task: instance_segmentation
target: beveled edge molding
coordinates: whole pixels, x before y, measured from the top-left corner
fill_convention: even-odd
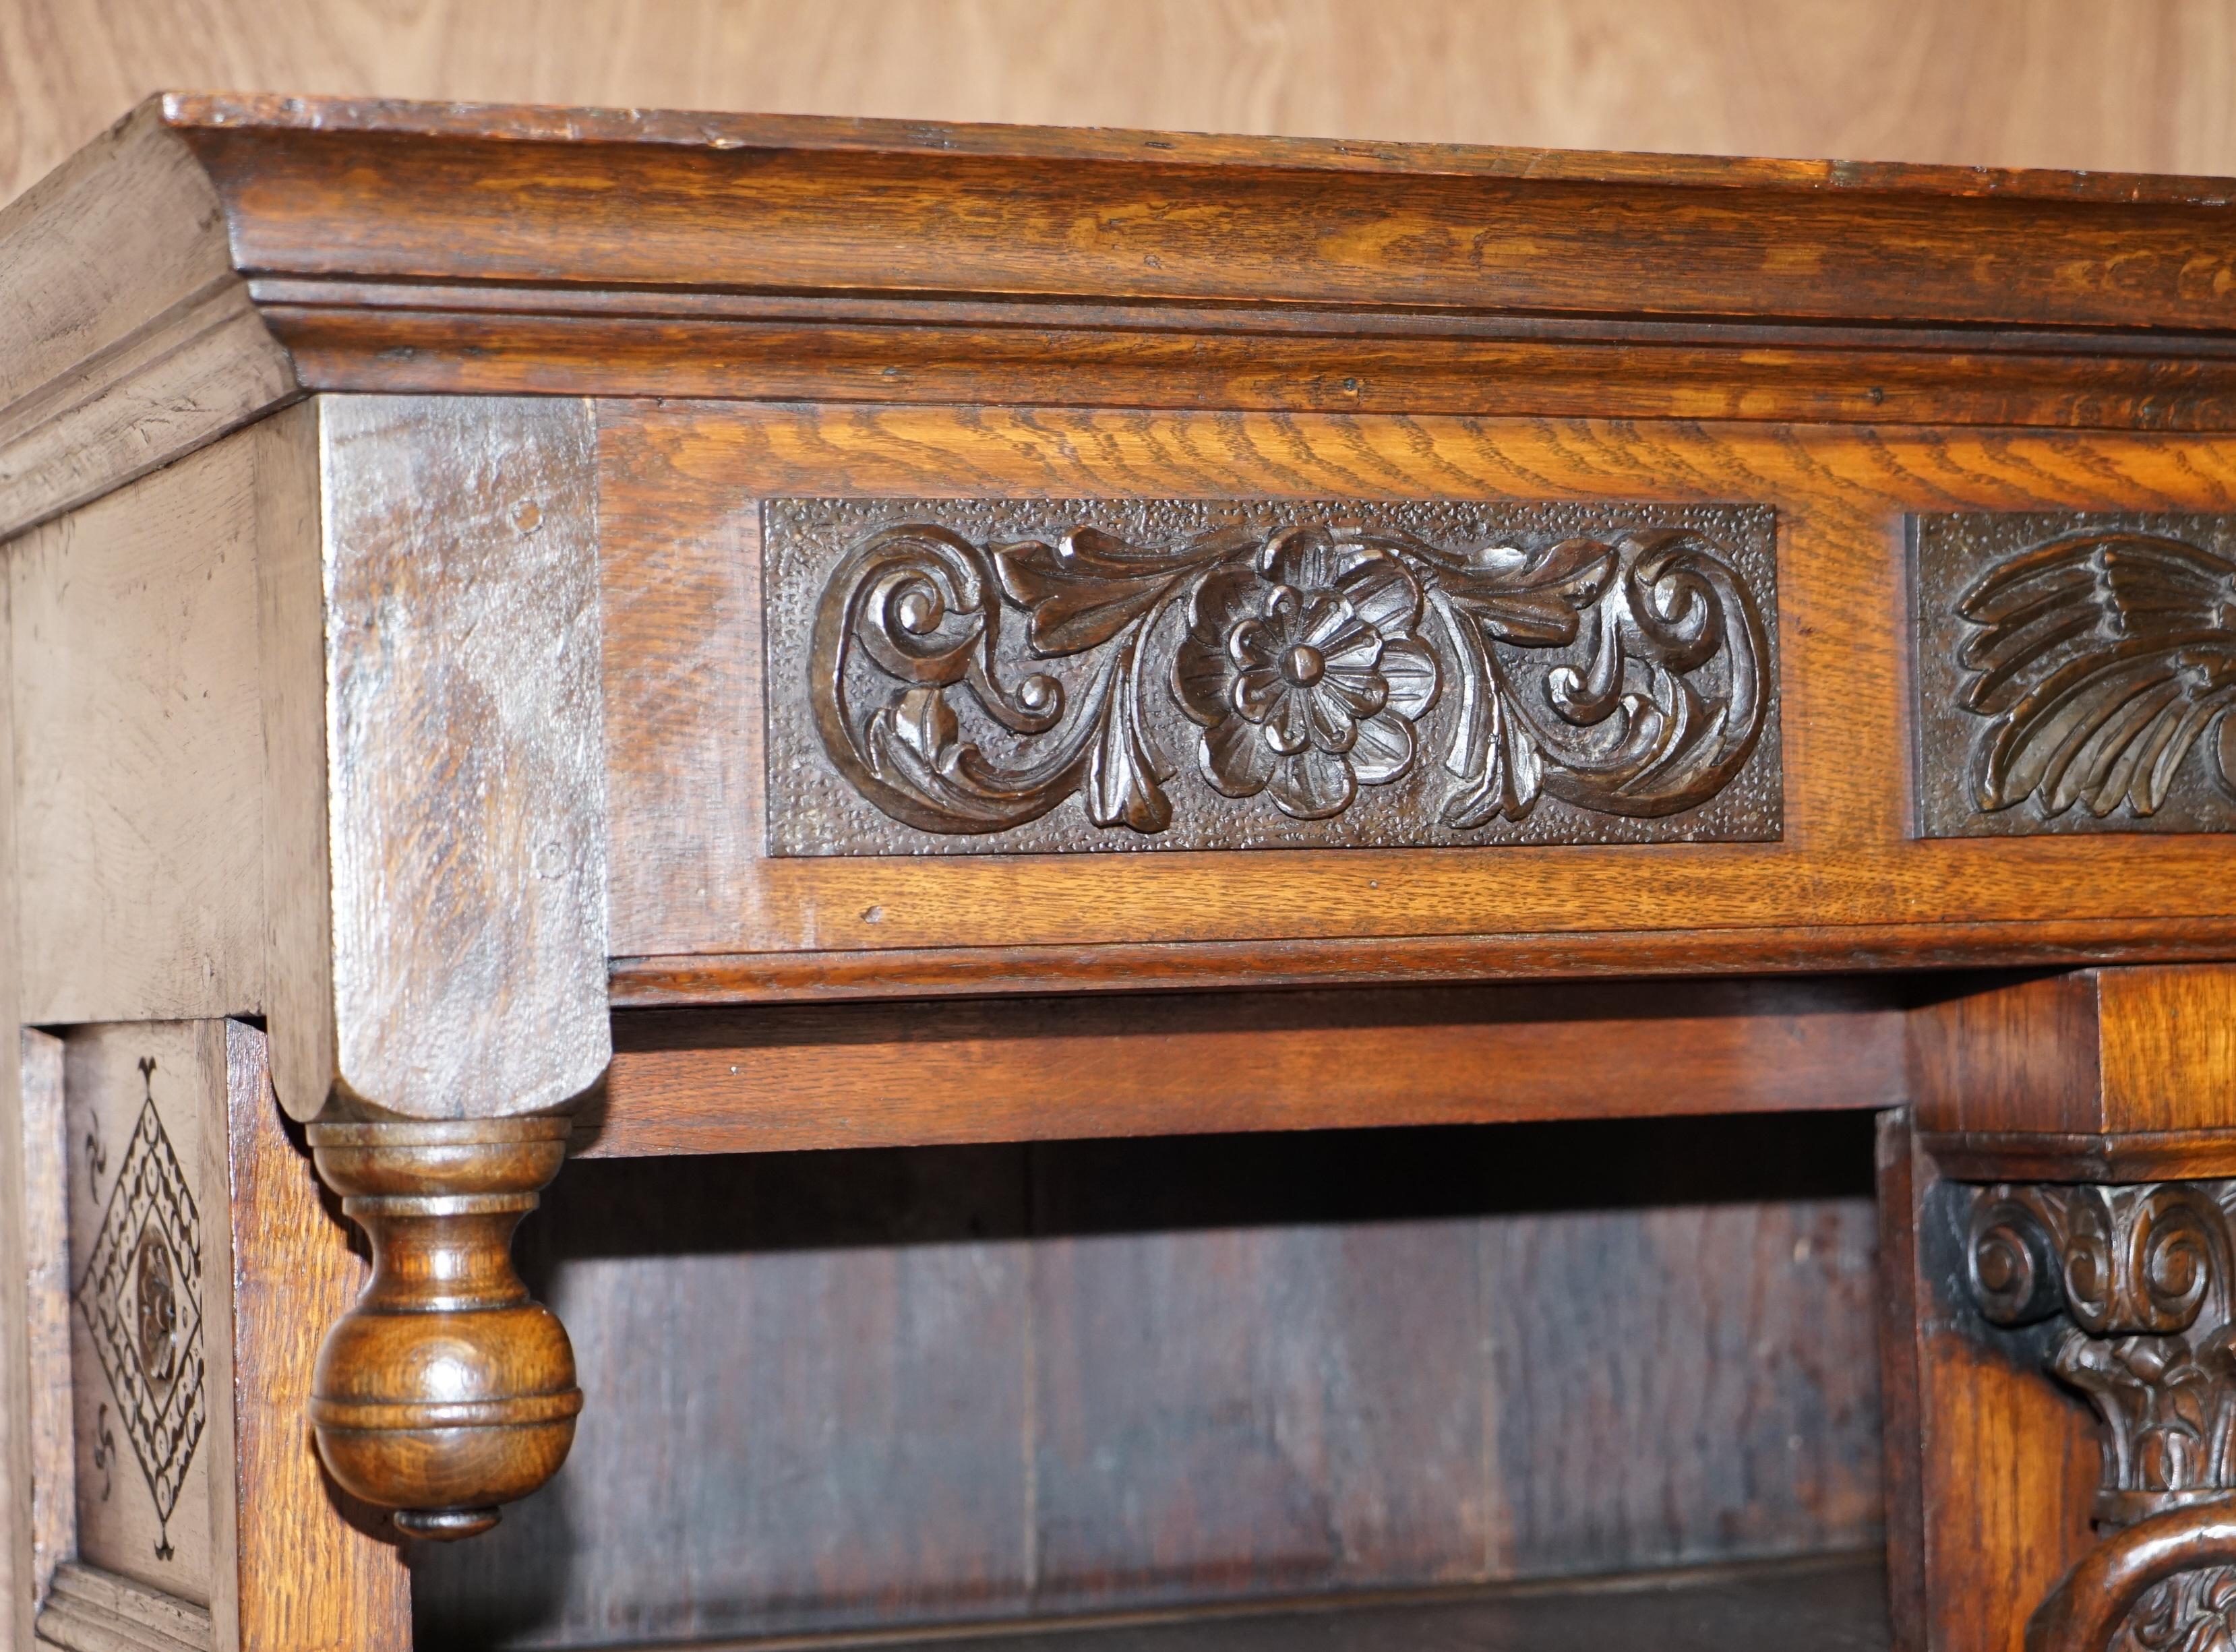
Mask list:
[[[213,182],[151,100],[0,210],[0,540],[112,490],[281,406],[301,392],[292,359],[258,313],[247,280],[234,267],[227,217]]]
[[[214,1622],[207,1609],[79,1562],[65,1561],[56,1569],[49,1595],[37,1613],[35,1633],[39,1644],[65,1652],[214,1652]]]
[[[308,391],[1077,405],[2213,431],[2236,428],[2236,297],[2209,280],[2198,249],[2217,245],[2223,186],[2212,181],[1814,162],[1683,158],[782,117],[169,94],[148,100],[0,214],[0,540],[181,456]],[[1634,267],[1588,207],[1608,196],[1660,216],[1671,252],[1655,273],[1655,317],[1640,316]],[[650,267],[628,217],[644,192],[699,201]],[[1237,229],[1213,249],[1171,231],[1163,204],[1180,188],[1207,197]],[[1733,212],[1818,257],[1770,268],[1725,231]],[[1377,233],[1456,213],[1496,218],[1497,238]],[[1818,270],[1880,263],[1906,247],[1907,267],[1852,298]],[[458,190],[457,175],[477,168],[493,180],[576,178],[581,188]],[[508,234],[477,233],[475,200],[505,194]],[[909,204],[935,190],[963,202],[929,230]],[[1939,239],[1910,233],[1921,202],[1948,222]],[[2086,388],[2075,387],[2075,328],[2086,328]],[[2072,279],[2117,255],[2120,278]],[[1071,227],[1090,219],[1107,234],[1083,243]]]
[[[2049,966],[2224,961],[2236,951],[2236,919],[2149,919],[2016,921],[1372,936],[944,948],[904,948],[621,956],[609,959],[609,1005],[615,1009],[1096,991],[1585,978],[1678,972],[1716,976],[1766,971]]]
[[[2182,1179],[2236,1177],[2236,1136],[2222,1129],[2114,1133],[1990,1132],[1987,1131],[1919,1132],[1917,1143],[1950,1180],[1961,1181],[2130,1182]]]

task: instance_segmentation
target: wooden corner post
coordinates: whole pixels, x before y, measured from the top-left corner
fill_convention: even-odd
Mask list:
[[[2004,984],[1930,1005],[1911,1017],[1913,1122],[1895,1123],[1882,1147],[1882,1201],[1891,1289],[1887,1348],[1891,1535],[1898,1616],[1916,1652],[2124,1652],[2222,1644],[2236,1620],[2236,965],[2094,970]]]
[[[592,411],[584,400],[330,396],[318,402],[320,551],[316,566],[282,563],[264,570],[266,745],[275,776],[266,831],[273,1078],[284,1106],[307,1124],[319,1172],[373,1246],[372,1280],[321,1348],[310,1407],[320,1454],[338,1483],[418,1537],[464,1537],[495,1524],[499,1505],[536,1490],[566,1458],[581,1403],[569,1340],[556,1317],[530,1299],[510,1258],[512,1231],[564,1162],[569,1108],[608,1066],[605,824]]]

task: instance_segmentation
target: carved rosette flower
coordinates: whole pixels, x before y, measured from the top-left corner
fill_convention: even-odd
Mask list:
[[[1418,776],[1364,812],[1360,839],[1411,841],[1528,819],[1547,797],[1574,809],[1646,821],[1707,804],[1748,763],[1772,711],[1767,632],[1736,567],[1692,529],[1654,528],[1536,545],[1442,546],[1404,530],[1344,520],[1273,527],[1229,522],[1184,536],[1142,543],[1088,523],[1041,538],[977,541],[935,521],[896,522],[856,541],[827,575],[808,634],[808,711],[825,754],[860,794],[905,827],[943,835],[1006,833],[1075,799],[1087,824],[1154,837],[1175,824],[1169,784],[1190,747],[1210,804],[1256,798],[1262,818],[1318,825],[1359,805],[1361,790]],[[772,766],[778,797],[791,776]]]
[[[1227,796],[1244,799],[1267,790],[1283,813],[1299,819],[1325,819],[1347,808],[1360,785],[1386,785],[1409,772],[1417,753],[1413,724],[1434,704],[1440,683],[1436,657],[1415,635],[1424,603],[1419,585],[1400,561],[1384,550],[1338,542],[1323,529],[1302,528],[1273,534],[1246,566],[1220,568],[1196,588],[1174,666],[1174,693],[1187,714],[1205,729],[1198,742],[1198,763],[1208,783]]]

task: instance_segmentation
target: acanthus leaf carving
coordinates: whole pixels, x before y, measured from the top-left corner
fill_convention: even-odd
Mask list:
[[[2206,1520],[2236,1498],[2236,1181],[2112,1185],[2002,1186],[1974,1190],[1966,1233],[1967,1268],[1974,1304],[1989,1322],[2009,1328],[2060,1320],[2045,1355],[2049,1372],[2087,1400],[2099,1418],[2102,1474],[2093,1514],[2108,1550],[2143,1537],[2167,1518]],[[2111,1652],[2222,1652],[2236,1643],[2236,1552],[2220,1563],[2188,1567],[2140,1589],[2111,1639],[2091,1638]],[[2027,1644],[2061,1646],[2090,1610],[2070,1578],[2037,1613]]]
[[[2101,819],[2124,803],[2142,817],[2155,813],[2200,733],[2222,718],[2212,759],[2216,779],[2229,787],[2236,756],[2225,713],[2236,701],[2236,563],[2203,547],[2163,535],[2086,530],[2042,543],[1986,571],[1963,594],[1958,611],[1976,631],[1963,645],[1964,708],[1991,721],[1973,774],[1977,806],[1992,812],[2032,798],[2049,817],[2081,806]]]
[[[1425,822],[1454,835],[1529,819],[1547,797],[1602,818],[1648,821],[1695,808],[1717,797],[1756,753],[1775,707],[1768,635],[1757,596],[1718,546],[1688,528],[1657,528],[1565,538],[1529,549],[1498,542],[1457,550],[1395,526],[1319,521],[1220,524],[1161,543],[1141,543],[1087,523],[1039,539],[975,538],[935,521],[902,521],[868,532],[832,566],[813,602],[804,697],[822,752],[856,793],[905,827],[951,838],[1009,833],[1073,800],[1094,828],[1153,838],[1174,825],[1176,787],[1202,812],[1270,811],[1300,824],[1335,820],[1362,796],[1441,765],[1443,785],[1422,796]]]

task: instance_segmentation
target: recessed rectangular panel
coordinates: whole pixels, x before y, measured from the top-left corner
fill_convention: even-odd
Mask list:
[[[148,1023],[75,1029],[65,1043],[70,1288],[78,1557],[181,1599],[207,1604],[214,1575],[210,1445],[230,1363],[211,1354],[213,1293],[230,1288],[227,1274],[211,1268],[210,1235],[223,1229],[225,1188],[212,1186],[209,1126],[222,1096],[222,1070],[213,1070],[207,1023]]]
[[[764,504],[768,701],[768,852],[779,856],[1771,840],[1782,833],[1773,511],[1766,505],[787,498]]]
[[[2236,701],[2236,516],[2161,513],[1965,512],[1912,517],[1919,816],[1924,837],[2088,833],[2206,833],[2236,827],[2236,726],[2224,715]]]

